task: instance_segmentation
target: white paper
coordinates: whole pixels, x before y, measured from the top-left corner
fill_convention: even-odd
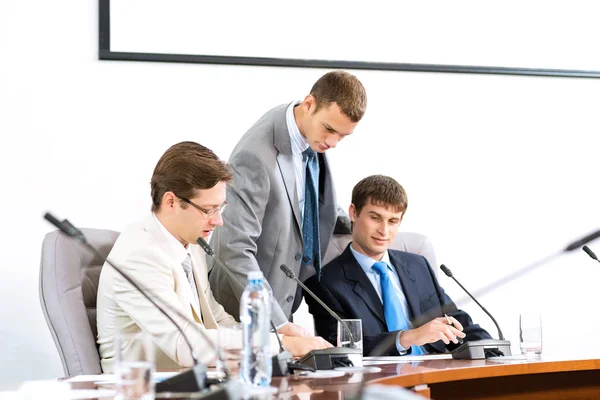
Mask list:
[[[71,400],[90,399],[95,399],[105,397],[113,397],[117,394],[115,390],[103,389],[94,390],[88,389],[75,389],[70,391],[69,395]]]
[[[92,382],[108,380],[113,380],[114,382],[114,375],[112,374],[98,374],[96,375],[81,375],[70,378],[65,381],[68,382]]]
[[[98,374],[96,375],[80,375],[66,380],[66,382],[96,382],[100,383],[105,384],[115,383],[115,374]],[[169,378],[181,372],[171,371],[169,372],[155,372],[153,375],[153,379],[156,381],[161,381]],[[217,372],[215,371],[207,371],[207,378],[217,378]]]
[[[445,359],[452,359],[452,354],[430,354],[432,355],[410,356],[411,355],[403,356],[391,356],[369,357],[363,357],[363,365],[391,364],[411,362],[419,362],[432,360]]]

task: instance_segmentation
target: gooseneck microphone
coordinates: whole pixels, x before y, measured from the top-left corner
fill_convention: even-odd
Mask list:
[[[447,267],[443,264],[439,267],[445,274],[447,276],[453,279],[470,298],[488,315],[495,325],[497,329],[500,340],[505,340],[504,336],[499,325],[495,319],[481,303],[474,297],[471,294],[453,275],[452,271]]]
[[[295,281],[307,293],[316,301],[333,317],[340,323],[349,334],[350,340],[351,348],[345,347],[336,347],[319,350],[313,350],[299,360],[299,362],[307,364],[317,369],[332,369],[338,366],[347,366],[355,364],[362,365],[362,349],[355,349],[355,341],[351,331],[345,322],[317,296],[302,282],[298,279],[293,271],[283,263],[280,268],[285,274],[289,278]]]
[[[354,348],[355,346],[355,341],[351,331],[345,322],[318,297],[295,276],[295,273],[284,264],[279,267],[285,274],[289,278],[295,280],[297,284],[301,286],[303,290],[304,290],[314,299],[332,316],[342,325],[349,335],[351,343],[351,347]]]
[[[270,322],[273,329],[279,345],[280,351],[279,353],[272,357],[272,363],[273,367],[272,372],[272,376],[284,376],[289,375],[293,358],[292,354],[285,349],[279,336],[275,325],[272,320]],[[245,289],[244,285],[240,282],[227,265],[220,260],[220,258],[215,255],[214,251],[204,238],[200,237],[196,240],[206,254],[212,257],[227,274],[231,281],[235,282],[243,291]]]
[[[504,337],[499,325],[495,319],[475,298],[453,275],[453,274],[449,268],[442,264],[440,267],[445,274],[456,282],[468,295],[491,319],[494,323],[498,331],[499,336],[499,340],[491,339],[485,339],[465,342],[455,349],[451,351],[452,357],[458,359],[481,359],[496,356],[508,356],[512,355],[510,347],[510,341],[504,339]]]
[[[593,259],[599,262],[600,262],[597,255],[587,246],[583,246],[582,249],[586,254],[587,254]]]
[[[500,287],[538,268],[564,253],[575,250],[600,237],[600,229],[594,232],[574,241],[565,247],[564,249],[531,264],[499,279],[486,286],[475,291],[474,295],[479,297],[484,294],[487,294]],[[466,299],[458,299],[459,303]]]
[[[206,375],[206,367],[198,361],[190,341],[184,331],[174,319],[133,279],[119,267],[114,264],[106,257],[106,258],[93,246],[88,241],[82,231],[77,228],[66,219],[62,221],[59,220],[50,213],[46,213],[43,217],[67,236],[75,239],[99,258],[107,263],[152,304],[172,323],[181,334],[189,350],[195,366],[185,372],[176,375],[170,378],[157,383],[155,386],[155,392],[199,392],[207,389],[208,382]],[[210,391],[210,392],[200,396],[204,399],[230,399],[237,398],[239,390],[235,385],[228,385],[228,387]],[[172,307],[166,303],[162,303],[169,311],[183,319],[188,319],[180,311]],[[215,349],[215,353],[219,358],[219,354],[211,340],[201,329],[197,329],[205,341]],[[225,370],[226,376],[228,379],[228,372]]]

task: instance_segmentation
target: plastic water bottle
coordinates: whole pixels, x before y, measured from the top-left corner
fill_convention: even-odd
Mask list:
[[[272,366],[270,342],[271,296],[263,284],[263,274],[259,271],[251,271],[248,275],[248,284],[240,299],[240,318],[243,329],[243,343],[241,363],[241,378],[244,383],[255,386],[269,386],[272,376]]]

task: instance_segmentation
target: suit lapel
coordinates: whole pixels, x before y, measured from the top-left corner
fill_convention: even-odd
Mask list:
[[[350,245],[348,245],[342,256],[342,263],[346,279],[353,282],[353,292],[364,302],[374,315],[382,321],[384,325],[386,325],[383,305],[373,286],[363,270],[354,257],[350,249]]]
[[[168,255],[171,262],[171,267],[173,274],[176,294],[184,307],[191,306],[192,313],[197,321],[202,323],[202,319],[199,304],[196,304],[195,297],[192,292],[191,287],[181,264],[182,260],[178,259],[180,255],[173,247],[152,214],[151,214],[144,220],[144,229],[157,239],[157,242],[162,250]]]
[[[320,179],[319,186],[319,221],[320,237],[321,255],[324,256],[333,233],[337,218],[337,203],[335,195],[334,186],[329,167],[328,161],[325,154],[319,154]]]
[[[206,261],[206,255],[198,245],[190,245],[190,252],[192,256],[192,266],[194,273],[195,281],[198,292],[200,307],[204,324],[209,329],[217,329],[217,323],[211,309],[208,301],[205,295],[205,290],[209,287]]]
[[[403,257],[398,253],[392,250],[387,250],[390,256],[390,260],[398,275],[400,283],[408,305],[409,310],[411,315],[407,316],[411,321],[420,314],[419,296],[416,284],[416,279]]]
[[[296,181],[294,167],[293,156],[291,148],[291,141],[286,120],[286,116],[287,106],[281,114],[276,117],[274,121],[274,147],[278,150],[277,161],[287,194],[292,207],[298,229],[301,233],[301,225],[298,194],[296,188]]]

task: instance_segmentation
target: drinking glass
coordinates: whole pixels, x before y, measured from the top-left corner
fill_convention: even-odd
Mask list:
[[[140,333],[120,333],[116,335],[115,342],[115,350],[116,354],[114,371],[116,384],[115,387],[117,394],[115,399],[120,400],[149,400],[154,398],[154,384],[153,375],[155,371],[155,349],[151,337],[142,332]]]
[[[362,325],[362,319],[343,319],[343,321],[349,329],[352,334],[352,338],[349,334],[347,329],[345,329],[343,325],[338,322],[337,331],[337,347],[346,347],[363,350]]]
[[[530,357],[534,357],[542,353],[542,319],[540,313],[522,313],[519,317],[519,337],[521,353]]]

